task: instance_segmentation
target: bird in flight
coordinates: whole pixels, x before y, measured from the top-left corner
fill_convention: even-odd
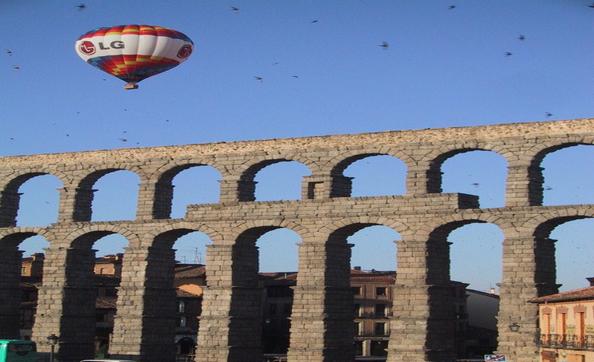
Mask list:
[[[320,21],[317,19],[315,19],[311,21],[312,24],[317,23]]]
[[[85,9],[86,9],[86,5],[83,3],[80,4],[75,7],[77,7],[79,11],[81,11]]]
[[[447,8],[450,10],[452,10],[456,8],[456,5],[451,5]]]
[[[21,69],[19,65],[13,65],[13,69],[16,70],[20,70]]]
[[[551,117],[553,114],[549,112],[547,112],[545,113],[546,117]]]
[[[300,77],[297,75],[292,75],[292,77],[296,79]]]
[[[10,56],[12,56],[12,52],[13,53],[10,49],[5,49],[5,52]]]
[[[512,55],[512,53],[510,52],[505,52],[505,56],[508,57]]]
[[[125,138],[120,138],[118,139],[122,142],[126,142],[129,141]]]
[[[255,79],[261,82],[263,81],[263,77],[258,76],[254,76]]]
[[[471,184],[474,186],[477,187],[479,186],[479,183],[477,182],[475,182]]]
[[[239,12],[240,9],[239,8],[234,6],[230,6],[231,10],[234,12]]]
[[[382,49],[387,49],[389,47],[389,43],[385,41],[383,41],[381,45],[380,43],[378,46],[384,48]]]
[[[588,5],[588,7],[593,8],[594,8],[594,3],[590,5]]]
[[[525,36],[521,34],[518,36],[518,40],[524,41],[525,40]]]

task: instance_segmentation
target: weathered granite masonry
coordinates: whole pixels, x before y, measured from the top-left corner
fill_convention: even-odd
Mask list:
[[[403,239],[397,242],[398,267],[388,360],[392,362],[454,361],[453,338],[455,312],[449,297],[449,246],[446,239],[450,231],[469,222],[488,222],[498,225],[505,234],[499,320],[499,351],[515,362],[537,362],[537,308],[526,300],[556,291],[554,246],[548,235],[555,226],[566,221],[594,216],[594,205],[541,206],[543,179],[540,164],[546,154],[564,147],[594,143],[594,119],[317,137],[10,157],[0,159],[0,337],[16,337],[18,316],[19,242],[38,233],[49,241],[33,336],[42,352],[50,349],[45,337],[53,333],[61,337],[58,347],[61,362],[73,362],[92,356],[95,292],[90,281],[94,257],[93,242],[106,235],[118,232],[130,241],[125,253],[111,353],[147,362],[174,361],[174,291],[172,286],[173,242],[184,233],[204,231],[212,241],[207,253],[208,280],[200,326],[197,361],[260,361],[260,300],[257,282],[258,254],[255,244],[260,235],[276,228],[288,228],[300,234],[299,269],[292,314],[289,360],[293,362],[332,361],[342,362],[353,360],[352,297],[349,286],[350,247],[345,238],[369,225],[385,225],[399,232]],[[441,165],[449,156],[473,150],[494,151],[507,160],[506,207],[481,210],[474,195],[441,193]],[[394,155],[407,165],[407,194],[400,196],[350,197],[351,181],[342,171],[352,162],[371,155]],[[94,183],[102,176],[115,170],[130,170],[141,179],[136,221],[90,222]],[[58,222],[43,228],[15,227],[20,186],[31,177],[51,173],[63,182]],[[194,165],[210,165],[221,173],[220,203],[190,206],[184,219],[171,219],[172,180],[177,173]],[[255,174],[266,165],[291,159],[307,165],[312,173],[303,179],[301,201],[254,202]],[[510,331],[509,324],[518,323],[519,331]]]

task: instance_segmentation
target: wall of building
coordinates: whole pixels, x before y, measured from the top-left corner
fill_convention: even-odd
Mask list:
[[[491,330],[497,330],[497,321],[496,317],[499,309],[499,298],[497,295],[493,295],[478,291],[466,289],[467,299],[468,321],[470,325]]]
[[[541,349],[541,361],[544,362],[551,360],[561,362],[565,361],[570,362],[594,362],[594,299],[590,298],[590,300],[566,301],[561,302],[543,303],[539,303],[539,319],[541,335],[541,341],[543,345]],[[583,320],[583,329],[581,326]],[[580,316],[584,316],[582,320]]]

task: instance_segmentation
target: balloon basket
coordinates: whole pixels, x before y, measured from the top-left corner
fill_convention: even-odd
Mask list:
[[[124,87],[124,89],[129,90],[138,89],[138,84],[133,82],[129,82],[131,83],[127,83]]]

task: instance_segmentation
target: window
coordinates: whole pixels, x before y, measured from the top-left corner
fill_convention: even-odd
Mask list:
[[[376,304],[375,307],[374,313],[376,317],[385,317],[386,315],[386,305],[384,304]]]
[[[546,315],[545,313],[543,317],[544,321],[544,326],[543,331],[544,329],[544,334],[548,335],[551,334],[551,321],[550,317],[551,315],[547,313]]]
[[[563,337],[564,340],[567,333],[567,316],[566,312],[560,312],[558,315],[558,329],[559,333],[557,334],[561,334]]]
[[[376,322],[374,328],[374,334],[377,336],[384,336],[386,335],[385,326],[386,324],[383,322]]]
[[[387,288],[385,287],[376,287],[376,296],[381,297],[385,297],[387,292]]]
[[[354,304],[354,316],[358,317],[361,316],[361,305],[359,304]]]
[[[361,330],[360,329],[361,323],[359,322],[354,322],[354,335],[357,336],[361,334]]]
[[[352,289],[353,295],[361,295],[361,287],[359,286],[358,287],[354,287],[350,288]]]
[[[182,328],[186,327],[187,323],[186,317],[185,316],[181,316],[183,317],[180,317],[179,322],[179,327],[183,327]]]
[[[181,313],[185,313],[185,302],[183,301],[179,301],[178,306],[178,312]]]

